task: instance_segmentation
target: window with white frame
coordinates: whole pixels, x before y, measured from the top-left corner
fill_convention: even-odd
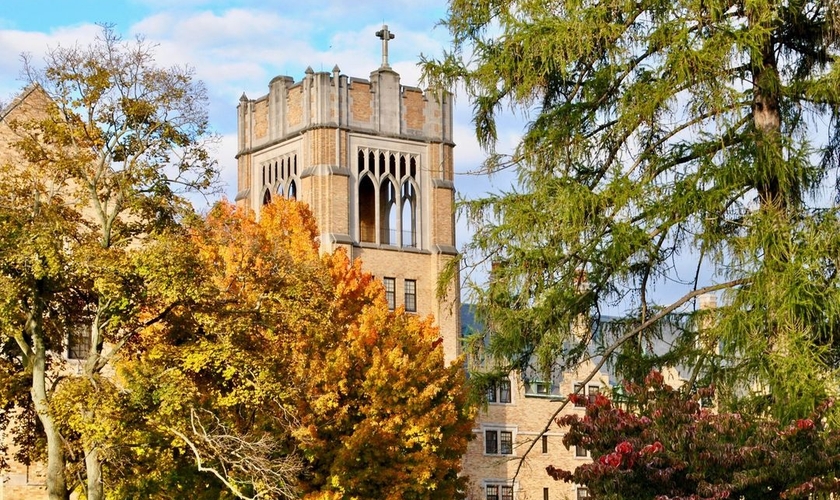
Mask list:
[[[485,500],[513,500],[514,496],[514,490],[513,485],[500,483],[489,483],[485,485]]]
[[[525,385],[525,392],[526,396],[537,396],[550,397],[554,392],[555,386],[551,381],[533,380],[526,380]]]
[[[575,402],[574,406],[578,408],[582,408],[586,406],[586,402],[593,403],[597,397],[601,392],[601,386],[593,384],[588,385],[588,387],[584,387],[584,384],[580,383],[574,383],[574,392],[581,397]]]
[[[574,393],[581,397],[585,397],[585,390],[583,384],[575,383],[574,386]],[[576,399],[574,405],[576,407],[585,407],[585,402],[581,399]]]
[[[577,500],[587,500],[591,498],[588,488],[584,487],[578,487],[577,490]]]
[[[498,381],[495,381],[490,384],[487,389],[487,403],[502,403],[507,404],[511,403],[511,384],[510,380],[505,378]]]
[[[513,430],[491,429],[487,429],[484,434],[485,438],[485,453],[489,455],[509,455],[513,454]]]
[[[594,403],[595,400],[600,393],[600,386],[596,385],[589,385],[587,389],[587,396],[589,403]]]

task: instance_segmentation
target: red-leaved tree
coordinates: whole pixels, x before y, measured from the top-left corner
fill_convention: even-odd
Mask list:
[[[624,385],[620,403],[603,396],[587,402],[585,416],[570,415],[557,419],[558,425],[569,429],[564,438],[565,446],[579,446],[589,450],[594,460],[571,471],[549,466],[546,471],[555,479],[587,486],[592,496],[599,499],[647,499],[668,500],[802,498],[818,498],[840,490],[836,472],[840,463],[840,430],[828,428],[822,416],[832,403],[827,400],[811,417],[784,424],[770,418],[717,411],[703,406],[700,401],[713,401],[713,389],[702,389],[694,392],[668,387],[660,373],[652,372],[642,385],[628,383]]]

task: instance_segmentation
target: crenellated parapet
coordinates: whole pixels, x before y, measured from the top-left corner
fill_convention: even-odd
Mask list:
[[[386,137],[436,143],[452,143],[452,115],[451,96],[441,92],[424,91],[419,88],[401,85],[399,75],[389,68],[380,68],[371,73],[369,80],[341,75],[337,65],[332,72],[315,72],[308,67],[302,80],[295,82],[290,76],[278,76],[270,81],[268,94],[252,100],[243,94],[238,107],[238,154],[254,153],[310,130],[321,128],[338,128],[343,130]]]

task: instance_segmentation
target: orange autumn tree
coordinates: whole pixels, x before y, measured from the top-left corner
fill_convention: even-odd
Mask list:
[[[217,205],[193,238],[196,253],[205,270],[206,299],[183,311],[182,320],[149,331],[141,355],[126,365],[126,379],[134,380],[135,392],[152,391],[148,426],[176,437],[174,441],[238,498],[301,496],[309,498],[459,498],[464,479],[459,477],[460,460],[471,434],[473,412],[468,405],[464,371],[458,363],[446,368],[438,340],[441,335],[431,320],[388,310],[383,288],[342,250],[320,256],[315,222],[305,204],[281,200],[263,208],[259,222],[250,214],[228,204]],[[207,439],[223,434],[249,444],[263,444],[241,461],[252,467],[248,471],[212,450],[219,448]],[[144,382],[151,375],[169,382],[153,386]],[[255,461],[277,470],[254,471]],[[150,363],[160,367],[150,372]]]

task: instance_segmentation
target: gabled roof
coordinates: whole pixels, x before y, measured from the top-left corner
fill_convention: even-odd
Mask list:
[[[10,114],[36,92],[42,92],[46,97],[46,94],[41,86],[35,82],[26,86],[23,91],[19,94],[6,106],[0,111],[0,121],[4,121],[9,114]]]

